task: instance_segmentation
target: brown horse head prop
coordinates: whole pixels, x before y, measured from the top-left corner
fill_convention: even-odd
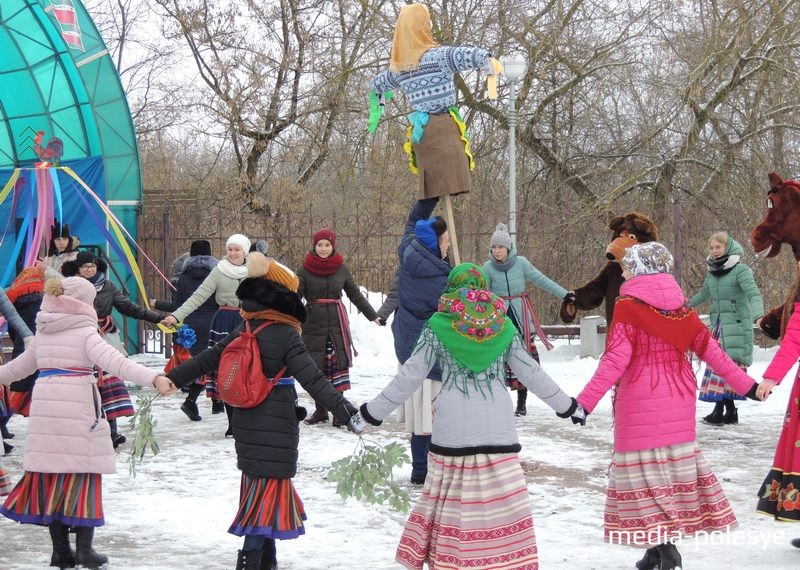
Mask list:
[[[783,243],[789,244],[792,248],[795,259],[800,261],[800,183],[793,180],[784,180],[776,173],[769,173],[770,189],[767,194],[766,203],[767,209],[765,219],[752,230],[750,241],[756,253],[771,257],[775,257],[779,252]]]

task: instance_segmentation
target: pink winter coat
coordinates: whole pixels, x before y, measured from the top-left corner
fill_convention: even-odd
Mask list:
[[[29,472],[58,473],[115,473],[116,459],[110,437],[109,425],[103,416],[100,398],[94,375],[88,373],[78,376],[47,376],[38,378],[33,391],[22,467]],[[0,383],[7,384],[29,375],[38,369],[53,368],[92,368],[95,364],[114,375],[144,386],[151,386],[158,373],[129,360],[101,338],[97,330],[97,316],[93,307],[72,297],[45,295],[36,319],[37,329],[33,342],[19,357],[0,367]]]
[[[800,301],[794,304],[793,312],[788,322],[778,350],[763,375],[764,378],[772,380],[779,384],[781,383],[785,376],[796,363],[800,354]]]
[[[652,449],[696,440],[696,382],[691,362],[672,345],[639,329],[631,335],[623,333],[625,325],[612,320],[608,344],[614,346],[613,350],[605,353],[595,374],[576,399],[589,412],[593,411],[598,402],[611,387],[617,385],[614,398],[614,449],[619,452]],[[634,297],[660,310],[674,310],[683,306],[686,300],[674,277],[668,274],[638,276],[625,281],[620,290],[621,295]],[[755,382],[729,358],[713,338],[708,341],[705,352],[697,355],[710,366],[738,392],[745,395]],[[703,335],[699,334],[692,347],[695,352],[702,350]],[[647,346],[647,351],[635,349]]]

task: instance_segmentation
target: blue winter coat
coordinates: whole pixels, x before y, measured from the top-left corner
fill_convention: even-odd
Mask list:
[[[513,243],[507,260],[517,259],[514,265],[506,272],[498,269],[493,261],[494,257],[491,253],[489,259],[484,263],[483,268],[489,280],[489,287],[492,292],[499,296],[505,297],[517,295],[525,292],[526,281],[530,281],[537,287],[563,300],[568,291],[550,279],[536,268],[524,257],[517,254]],[[518,326],[522,327],[522,304],[520,299],[515,299],[510,302],[506,301],[507,312]]]
[[[404,228],[404,234],[398,249],[400,263],[397,293],[398,304],[392,325],[396,355],[401,365],[410,357],[425,323],[437,310],[439,298],[444,291],[451,268],[449,264],[419,242],[415,237],[415,225],[417,221],[429,218],[438,201],[438,198],[417,201],[412,208]],[[433,379],[441,380],[441,370],[436,365],[428,377]]]

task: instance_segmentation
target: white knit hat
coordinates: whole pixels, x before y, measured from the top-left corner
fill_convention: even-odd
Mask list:
[[[510,234],[506,225],[502,223],[498,223],[495,230],[490,239],[490,247],[495,246],[501,246],[506,247],[509,251],[511,250],[512,242]]]
[[[230,245],[235,245],[241,248],[246,257],[250,249],[251,245],[250,239],[245,236],[241,234],[232,234],[228,239],[226,243],[226,248]]]

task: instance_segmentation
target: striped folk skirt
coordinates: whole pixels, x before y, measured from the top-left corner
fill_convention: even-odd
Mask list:
[[[5,468],[2,458],[0,458],[0,496],[8,495],[12,488],[12,484],[9,472]]]
[[[228,532],[237,536],[256,535],[274,539],[294,539],[305,533],[303,522],[306,518],[303,504],[290,479],[278,479],[255,477],[242,473],[240,489],[239,509]]]
[[[396,553],[396,561],[408,569],[422,569],[425,563],[437,570],[475,569],[510,570],[538,570],[538,555],[534,532],[531,505],[523,472],[517,455],[512,453],[500,454],[486,454],[452,457],[429,453],[428,472],[421,498],[409,516]]]
[[[22,478],[13,489],[0,508],[0,514],[18,522],[41,525],[48,525],[55,520],[71,526],[86,526],[97,527],[105,524],[102,503],[102,475],[94,473],[48,473],[26,472]]]
[[[746,400],[746,397],[739,394],[735,391],[720,377],[709,367],[707,366],[704,372],[703,378],[701,382],[698,400],[708,402],[719,402],[724,399],[741,400]],[[743,371],[747,372],[747,366],[737,363]]]
[[[339,392],[348,391],[351,387],[349,372],[348,368],[341,369],[338,363],[338,359],[335,350],[333,340],[329,335],[326,342],[325,351],[324,369],[323,372],[327,380],[332,383],[334,388]]]
[[[794,382],[788,402],[783,425],[776,449],[772,467],[767,475],[758,492],[758,498],[757,511],[781,521],[800,522],[800,457],[800,371]]]
[[[220,307],[211,319],[210,326],[208,348],[218,345],[232,331],[243,321],[238,308],[226,307]],[[214,400],[219,400],[219,394],[217,386],[217,372],[213,371],[205,377],[206,396]]]
[[[124,381],[116,376],[103,376],[102,380],[98,380],[98,388],[101,398],[103,409],[108,420],[114,420],[120,417],[129,416],[134,416],[135,410],[130,395]]]
[[[611,464],[605,509],[604,534],[607,542],[639,546],[650,546],[702,532],[726,531],[737,527],[737,522],[723,490],[695,441],[647,450],[614,453]]]

